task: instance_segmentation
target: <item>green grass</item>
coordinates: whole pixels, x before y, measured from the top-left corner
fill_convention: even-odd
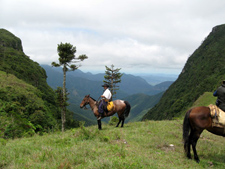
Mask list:
[[[212,92],[206,92],[202,95],[194,102],[193,107],[202,106],[207,106],[211,104],[212,104],[216,105],[215,104],[217,97],[214,97]]]
[[[185,157],[183,149],[182,136],[182,120],[175,120],[171,121],[153,121],[137,122],[125,124],[125,128],[116,128],[113,126],[103,124],[103,130],[99,131],[96,126],[76,128],[63,133],[59,132],[42,136],[36,135],[32,137],[12,140],[0,140],[0,168],[8,168],[12,169],[17,168],[76,168],[80,169],[87,168],[99,168],[103,169],[114,168],[120,169],[125,168],[139,168],[206,168],[225,168],[225,145],[223,137],[217,136],[205,131],[203,133],[198,141],[197,150],[201,161],[198,165],[194,160],[190,160]]]

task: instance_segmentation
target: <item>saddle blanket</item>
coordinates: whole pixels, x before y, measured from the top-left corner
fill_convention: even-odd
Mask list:
[[[225,126],[225,112],[215,105],[210,104],[209,106],[210,110],[211,117],[213,118],[213,122],[221,125]]]
[[[107,106],[107,110],[110,111],[112,110],[114,106],[113,101],[109,101],[111,102],[108,102]]]

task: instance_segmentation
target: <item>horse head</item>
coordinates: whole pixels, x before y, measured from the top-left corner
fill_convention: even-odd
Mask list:
[[[86,105],[90,103],[89,102],[90,95],[86,95],[83,99],[80,105],[80,108],[82,108],[86,106]]]

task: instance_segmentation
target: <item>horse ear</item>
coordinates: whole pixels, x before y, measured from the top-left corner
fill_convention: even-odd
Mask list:
[[[88,97],[90,97],[90,94],[88,94]]]

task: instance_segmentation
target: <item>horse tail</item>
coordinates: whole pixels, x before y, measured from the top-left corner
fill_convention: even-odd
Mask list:
[[[185,151],[187,151],[188,141],[189,143],[188,137],[189,139],[189,133],[191,128],[189,118],[190,114],[192,109],[191,108],[188,112],[187,111],[183,121],[183,135],[184,147]]]
[[[124,102],[126,105],[125,111],[124,114],[125,118],[128,117],[131,107],[131,106],[128,101],[124,101]]]

